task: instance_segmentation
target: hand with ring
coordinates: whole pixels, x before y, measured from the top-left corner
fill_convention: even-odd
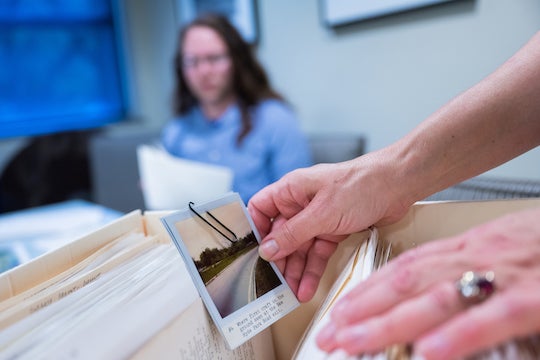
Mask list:
[[[403,253],[354,289],[335,305],[331,321],[318,336],[318,344],[323,350],[330,351],[340,348],[351,354],[370,353],[381,350],[393,344],[412,344],[414,355],[421,359],[458,359],[492,347],[508,340],[540,332],[540,227],[538,223],[540,208],[509,215],[472,229],[458,236],[434,241]]]

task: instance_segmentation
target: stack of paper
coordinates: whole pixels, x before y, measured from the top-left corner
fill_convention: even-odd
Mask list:
[[[233,173],[231,169],[223,166],[212,165],[180,158],[172,156],[162,149],[151,145],[142,145],[137,148],[138,164],[144,201],[147,209],[152,210],[170,210],[186,208],[189,202],[199,203],[208,201],[232,190]]]
[[[347,265],[338,278],[326,298],[313,318],[312,322],[306,331],[298,347],[294,359],[300,359],[321,360],[325,359],[340,360],[350,359],[363,360],[380,360],[388,359],[385,353],[372,356],[356,357],[358,356],[350,356],[343,352],[339,351],[329,354],[319,349],[316,344],[315,339],[320,330],[330,321],[331,308],[340,298],[361,282],[366,279],[376,270],[385,264],[388,260],[390,254],[391,248],[388,244],[379,239],[377,228],[372,228],[370,238],[365,242],[361,244],[353,254]]]
[[[0,302],[0,358],[19,359],[123,359],[135,357],[142,353],[147,343],[181,316],[192,318],[177,334],[178,351],[189,353],[195,341],[203,342],[209,352],[207,358],[200,354],[199,358],[213,359],[211,352],[221,352],[225,359],[239,359],[246,358],[242,353],[253,353],[251,343],[234,351],[227,351],[218,334],[212,341],[210,334],[217,331],[211,327],[196,289],[176,248],[170,243],[159,242],[156,236],[149,236],[136,232],[126,234],[107,244],[70,268],[44,282]]]
[[[364,355],[352,356],[341,350],[337,350],[332,353],[325,353],[317,347],[315,339],[320,330],[329,322],[332,307],[340,298],[354,287],[361,286],[361,282],[366,279],[374,272],[387,263],[392,251],[390,243],[379,238],[377,229],[373,228],[369,240],[361,244],[353,254],[347,265],[336,281],[319,309],[316,313],[298,345],[294,359],[311,360],[408,360],[412,358],[411,347],[404,344],[394,345],[387,348],[379,353]],[[530,336],[505,343],[493,349],[479,353],[467,359],[472,360],[490,360],[509,359],[532,360],[537,359],[540,352],[540,336]]]

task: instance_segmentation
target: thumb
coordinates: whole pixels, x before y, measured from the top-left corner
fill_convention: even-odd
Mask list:
[[[292,253],[298,249],[303,245],[318,235],[323,231],[322,224],[317,213],[309,205],[288,220],[282,217],[275,219],[272,225],[272,230],[263,240],[259,248],[259,255],[264,259],[268,261],[273,261],[281,259]]]

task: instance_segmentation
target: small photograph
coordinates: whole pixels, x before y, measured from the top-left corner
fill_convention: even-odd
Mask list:
[[[253,45],[257,44],[259,36],[259,32],[257,8],[257,4],[255,0],[175,0],[177,15],[181,27],[199,15],[206,13],[218,13],[226,16],[237,29],[246,41]]]
[[[260,237],[239,194],[234,192],[229,192],[211,201],[199,204],[190,201],[182,210],[166,215],[161,220],[176,246],[197,289],[211,317],[224,339],[229,349],[234,349],[250,339],[301,305],[274,263],[267,262],[258,256],[258,245]]]
[[[257,239],[248,219],[243,205],[239,200],[219,206],[210,210],[204,211],[197,210],[194,203],[189,203],[189,210],[193,216],[177,221],[174,225],[195,265],[198,273],[221,317],[224,318],[265,294],[283,284],[268,262],[258,257],[258,244]]]

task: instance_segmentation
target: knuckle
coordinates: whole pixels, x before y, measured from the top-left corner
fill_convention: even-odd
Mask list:
[[[282,225],[281,229],[282,235],[285,242],[284,246],[285,245],[288,248],[297,248],[302,244],[300,240],[294,234],[288,222],[286,222]]]
[[[397,258],[395,263],[398,268],[405,267],[406,267],[413,263],[417,260],[417,252],[420,251],[416,248],[411,250],[404,253]]]
[[[489,252],[495,253],[506,250],[511,250],[516,248],[515,240],[506,234],[492,234],[489,238],[490,242],[490,246],[487,250],[492,250]]]
[[[456,292],[455,288],[452,284],[448,283],[443,286],[435,288],[432,292],[428,295],[430,300],[438,310],[440,310],[444,313],[454,312],[456,305]]]
[[[378,343],[379,347],[383,347],[380,345],[387,345],[393,343],[403,343],[407,341],[410,333],[401,321],[391,316],[385,318],[377,322],[379,326],[374,332],[375,336],[383,341],[383,343]]]
[[[396,293],[402,295],[410,294],[416,292],[418,285],[418,278],[415,274],[413,267],[417,259],[417,250],[412,250],[400,256],[396,260],[390,283],[391,289]]]
[[[402,295],[410,294],[416,292],[417,282],[414,276],[411,271],[410,266],[406,265],[397,268],[392,277],[390,285],[392,290],[396,293]]]

